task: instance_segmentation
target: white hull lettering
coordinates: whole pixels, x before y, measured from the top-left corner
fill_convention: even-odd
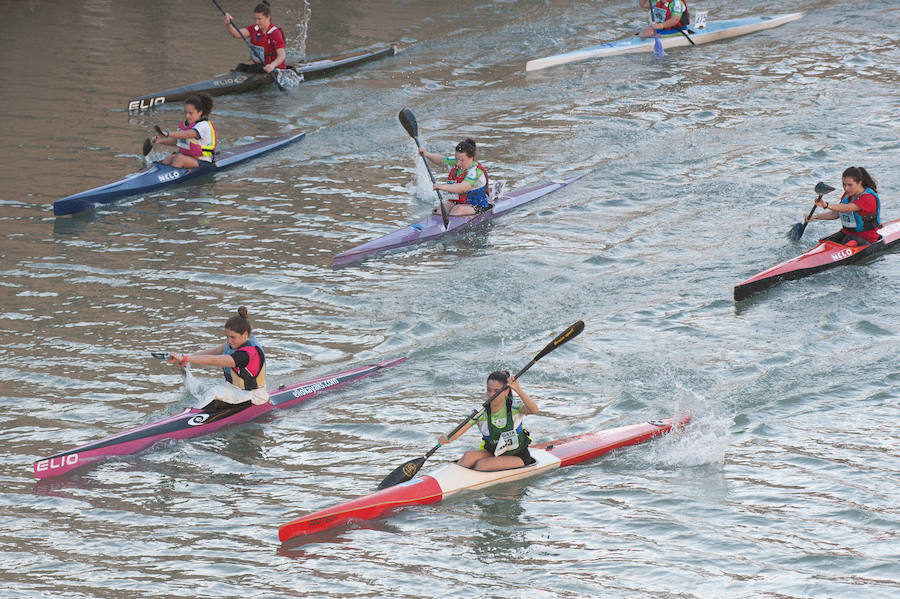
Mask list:
[[[850,249],[845,249],[838,252],[833,253],[831,256],[832,260],[836,261],[852,256],[854,252]]]
[[[291,392],[295,398],[307,395],[309,395],[336,385],[340,383],[339,379],[334,378],[323,381],[321,381],[295,389]]]
[[[140,111],[149,109],[165,103],[166,98],[163,96],[144,100],[134,100],[129,102],[128,109],[130,111]]]
[[[71,466],[77,464],[78,460],[78,454],[71,454],[57,458],[52,458],[38,462],[35,466],[36,471],[40,472],[57,469],[66,466]]]
[[[162,183],[172,181],[177,179],[181,177],[181,172],[177,171],[172,171],[158,176],[158,180]]]

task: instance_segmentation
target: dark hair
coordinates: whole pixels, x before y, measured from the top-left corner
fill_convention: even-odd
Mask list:
[[[203,117],[208,117],[212,110],[213,106],[213,99],[209,94],[203,93],[198,94],[188,97],[183,104],[190,104],[200,111]]]
[[[511,373],[507,370],[502,371],[494,371],[487,376],[487,381],[493,381],[501,383],[503,385],[507,384]]]
[[[256,6],[253,11],[255,13],[262,14],[267,17],[271,15],[270,4],[267,0],[264,0]]]
[[[869,188],[876,192],[877,192],[877,188],[875,180],[871,176],[864,167],[849,167],[842,173],[842,178],[849,178],[862,184],[864,188]]]
[[[455,151],[463,153],[472,158],[476,157],[476,145],[475,141],[470,138],[468,138],[463,141],[457,144]]]
[[[228,319],[224,326],[227,329],[240,334],[251,332],[251,325],[249,319],[247,307],[242,306],[237,309],[237,315]]]

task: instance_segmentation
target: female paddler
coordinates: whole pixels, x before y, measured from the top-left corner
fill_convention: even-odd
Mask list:
[[[177,132],[166,130],[163,136],[153,136],[150,142],[177,147],[178,151],[171,154],[161,161],[162,163],[178,168],[194,168],[200,165],[201,161],[210,162],[214,159],[216,144],[216,131],[209,118],[213,105],[213,98],[207,94],[201,93],[185,99],[184,108],[185,121],[179,123]]]
[[[423,147],[419,147],[419,152],[428,160],[438,166],[444,165],[450,169],[447,183],[434,183],[433,189],[458,195],[455,199],[450,199],[445,202],[445,208],[449,216],[463,216],[484,212],[491,207],[489,195],[488,178],[487,172],[483,165],[475,159],[476,153],[476,144],[471,138],[458,143],[455,149],[455,156],[451,158],[428,152]]]
[[[833,205],[821,198],[816,199],[815,204],[829,211],[814,216],[807,220],[829,220],[840,219],[843,226],[840,231],[827,238],[833,241],[849,246],[866,245],[878,241],[880,237],[878,230],[881,224],[880,213],[880,200],[878,196],[876,182],[864,167],[849,167],[842,173],[842,184],[844,193],[839,203]]]
[[[642,8],[649,9],[651,14],[651,24],[639,33],[641,38],[653,37],[655,33],[664,34],[673,33],[688,26],[690,21],[690,16],[687,5],[683,0],[658,0],[651,6],[650,0],[639,0],[639,4]]]
[[[282,29],[272,24],[270,4],[267,0],[263,0],[253,11],[255,24],[239,30],[234,26],[231,14],[225,13],[225,23],[230,34],[236,38],[241,38],[241,34],[255,47],[260,49],[259,52],[263,58],[260,69],[269,74],[275,69],[286,69],[286,41]]]
[[[440,435],[438,443],[444,445],[460,437],[474,424],[478,425],[483,441],[479,449],[467,451],[457,462],[460,466],[480,471],[498,471],[530,465],[535,462],[527,449],[532,440],[522,424],[523,416],[527,414],[537,414],[539,410],[538,406],[522,388],[516,379],[507,371],[494,371],[487,377],[486,394],[489,399],[503,387],[509,385],[505,390],[494,398],[486,409],[481,411],[474,419],[470,419],[462,428],[448,439],[445,435]],[[513,398],[510,389],[518,395],[518,399]]]
[[[188,364],[222,367],[227,384],[222,384],[215,389],[212,400],[226,404],[237,404],[249,401],[255,404],[263,404],[269,400],[265,382],[265,353],[251,332],[251,326],[246,307],[240,307],[235,315],[228,319],[224,326],[226,343],[191,354],[168,352],[168,361],[184,367]]]

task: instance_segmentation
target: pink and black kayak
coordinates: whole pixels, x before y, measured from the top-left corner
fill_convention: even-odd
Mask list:
[[[373,255],[414,245],[457,233],[489,220],[499,215],[558,190],[581,178],[582,174],[565,179],[550,181],[521,190],[502,195],[494,201],[493,207],[479,214],[467,216],[451,216],[446,230],[440,214],[432,214],[424,219],[334,256],[331,266],[336,267],[363,260]]]
[[[435,503],[463,490],[477,490],[501,483],[527,478],[555,469],[591,460],[619,448],[642,443],[686,424],[691,418],[684,417],[676,420],[669,418],[624,426],[531,446],[529,450],[536,463],[524,467],[494,472],[481,472],[461,467],[455,463],[444,464],[428,475],[419,474],[409,481],[377,491],[368,495],[298,518],[281,526],[279,530],[279,539],[283,542],[328,530],[356,521],[373,520],[402,507]]]
[[[32,464],[36,478],[46,478],[57,476],[108,457],[135,454],[165,439],[186,439],[211,433],[227,426],[251,421],[276,409],[290,408],[324,392],[335,390],[347,384],[372,375],[385,368],[404,362],[406,357],[394,359],[315,378],[289,386],[284,386],[270,392],[270,402],[258,405],[247,402],[216,411],[194,408],[190,408],[157,422],[151,423],[37,461]]]
[[[879,230],[881,239],[873,244],[852,246],[837,243],[827,238],[820,240],[816,246],[803,254],[760,272],[734,287],[734,300],[739,301],[768,288],[783,280],[799,279],[827,269],[842,265],[857,263],[893,248],[900,238],[900,218],[883,224]]]

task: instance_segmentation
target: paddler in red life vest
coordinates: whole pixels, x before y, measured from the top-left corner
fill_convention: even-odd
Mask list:
[[[261,59],[262,65],[257,67],[269,74],[275,69],[286,69],[286,42],[283,30],[271,23],[271,15],[270,4],[267,0],[263,0],[253,11],[255,24],[239,30],[234,26],[231,14],[225,13],[225,23],[230,34],[236,38],[240,38],[242,33],[254,47],[259,49],[257,59]]]
[[[641,38],[653,37],[655,31],[661,34],[673,33],[689,25],[690,19],[687,4],[682,0],[659,0],[651,7],[650,0],[639,0],[639,4],[642,8],[651,10],[651,24],[639,33]]]
[[[447,183],[434,183],[433,189],[455,194],[456,198],[445,200],[445,208],[449,216],[464,216],[483,212],[491,208],[489,199],[488,174],[482,164],[475,159],[476,153],[476,143],[471,139],[467,139],[456,145],[454,158],[444,157],[438,154],[427,152],[423,147],[419,147],[419,152],[431,162],[438,166],[444,165],[450,169]]]
[[[178,168],[194,168],[200,165],[200,161],[209,162],[214,159],[216,144],[216,133],[214,127],[208,118],[213,106],[213,98],[207,94],[203,93],[189,97],[184,104],[185,121],[178,123],[178,131],[166,131],[165,136],[153,136],[150,142],[177,147],[178,151],[167,156],[161,163]]]
[[[482,435],[482,444],[479,449],[467,451],[457,462],[460,466],[480,471],[496,471],[522,467],[534,463],[534,459],[527,450],[532,440],[522,424],[524,414],[538,414],[539,408],[508,371],[495,371],[489,375],[486,385],[486,396],[490,398],[508,383],[509,387],[492,401],[487,408],[448,439],[444,434],[439,437],[438,444],[444,445],[458,438],[466,432],[473,424],[477,424]],[[515,392],[518,398],[512,396],[510,389]]]
[[[222,367],[227,384],[218,385],[204,394],[204,405],[214,401],[212,409],[218,409],[227,404],[240,404],[248,401],[258,405],[266,403],[269,399],[265,381],[265,355],[263,349],[252,335],[247,307],[240,307],[237,314],[228,319],[224,326],[226,343],[190,355],[173,352],[168,352],[168,362],[184,367],[188,364]]]
[[[849,167],[842,173],[843,196],[838,204],[829,203],[820,198],[815,201],[816,205],[829,211],[815,215],[808,220],[832,220],[840,218],[843,227],[839,232],[826,238],[839,243],[852,246],[869,244],[878,241],[880,237],[878,230],[881,224],[880,213],[880,200],[878,196],[876,182],[864,167]]]

